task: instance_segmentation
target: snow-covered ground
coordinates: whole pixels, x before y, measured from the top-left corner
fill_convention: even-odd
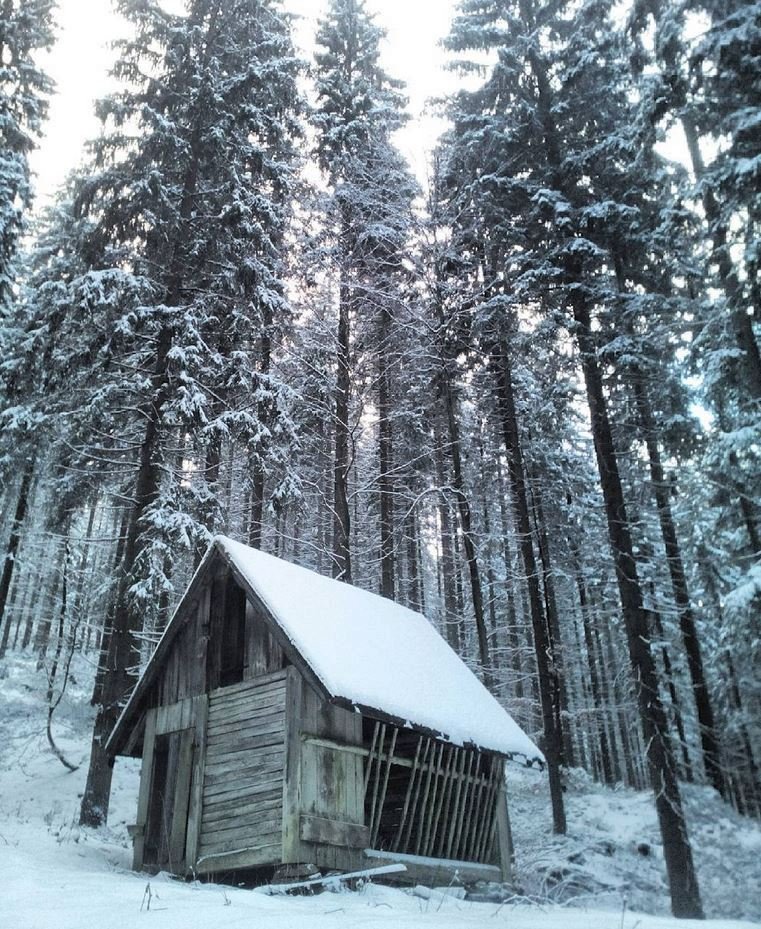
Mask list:
[[[146,925],[169,929],[291,929],[375,927],[382,929],[466,929],[491,926],[530,929],[682,929],[688,924],[669,918],[662,859],[651,799],[644,793],[602,790],[577,772],[568,783],[569,837],[552,839],[546,791],[541,775],[511,767],[511,816],[518,854],[517,875],[524,897],[504,904],[436,896],[428,900],[409,891],[368,884],[359,892],[326,892],[306,897],[268,897],[259,892],[207,884],[185,884],[163,876],[149,878],[129,871],[131,852],[125,824],[134,820],[138,775],[136,762],[117,762],[109,826],[95,832],[78,828],[78,803],[84,782],[92,712],[87,700],[92,676],[83,660],[75,662],[73,682],[57,712],[53,729],[60,747],[79,770],[69,774],[49,750],[45,737],[44,681],[31,660],[10,657],[0,670],[0,929],[118,929]],[[692,835],[710,929],[738,929],[761,923],[761,828],[733,813],[705,788],[685,788]],[[151,883],[150,910],[146,904],[146,886]]]

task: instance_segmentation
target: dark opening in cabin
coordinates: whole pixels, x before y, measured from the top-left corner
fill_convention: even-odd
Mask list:
[[[219,685],[223,687],[242,682],[244,677],[245,657],[246,601],[245,593],[233,580],[228,579],[224,604],[223,625],[221,641],[220,670]]]
[[[148,816],[146,825],[144,858],[146,863],[161,866],[167,862],[169,825],[168,820],[171,816],[171,805],[168,801],[174,792],[168,783],[170,735],[156,736],[154,751],[154,759]]]

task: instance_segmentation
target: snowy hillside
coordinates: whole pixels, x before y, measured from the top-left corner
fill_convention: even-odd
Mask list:
[[[511,766],[511,810],[518,855],[516,876],[523,896],[501,904],[485,891],[476,900],[438,895],[428,899],[408,891],[368,885],[359,892],[323,893],[308,897],[268,897],[259,892],[207,884],[186,884],[161,876],[150,878],[130,872],[130,845],[125,826],[134,819],[138,773],[136,762],[118,761],[109,826],[94,833],[77,826],[78,798],[83,787],[92,713],[88,701],[92,671],[82,662],[75,666],[73,681],[52,725],[59,746],[71,761],[83,765],[73,774],[67,772],[46,746],[41,680],[31,660],[15,658],[2,665],[0,685],[0,864],[4,878],[0,904],[0,927],[11,929],[113,929],[148,924],[168,929],[230,929],[237,926],[283,929],[372,926],[399,929],[496,926],[527,929],[673,929],[684,924],[669,918],[656,821],[649,796],[629,791],[605,791],[577,775],[568,786],[569,836],[561,840],[550,837],[546,785],[538,774]],[[761,829],[723,806],[702,787],[685,791],[706,909],[713,929],[739,929],[761,919]],[[144,896],[149,882],[151,890],[150,912]]]

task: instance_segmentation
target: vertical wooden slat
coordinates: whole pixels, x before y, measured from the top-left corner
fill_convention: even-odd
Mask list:
[[[370,821],[369,828],[372,836],[376,820],[378,795],[381,776],[381,762],[385,740],[386,724],[381,724],[376,755],[374,784],[371,804]]]
[[[470,799],[462,841],[462,852],[461,856],[464,861],[473,861],[473,838],[478,825],[478,813],[483,782],[483,755],[475,752],[476,762]]]
[[[370,751],[367,757],[367,765],[364,778],[364,794],[367,795],[368,786],[371,773],[374,754],[379,733],[381,724],[377,721],[374,727],[370,750]]]
[[[133,870],[142,870],[145,840],[145,831],[147,824],[153,768],[156,727],[156,709],[147,710],[143,745],[143,749],[136,824],[138,828],[134,839],[133,852]]]
[[[380,794],[377,811],[371,831],[371,847],[375,847],[377,840],[383,813],[393,755],[399,730],[395,727],[392,727],[392,731],[383,780],[382,788]]]
[[[458,798],[458,807],[453,828],[453,836],[449,844],[448,857],[457,858],[461,849],[464,819],[471,786],[475,753],[465,749],[465,761],[462,772],[460,794]]]
[[[424,829],[430,820],[430,810],[429,799],[432,779],[436,780],[434,772],[436,755],[436,743],[434,743],[434,748],[429,764],[425,781],[425,785],[421,801],[419,826],[415,843],[415,854],[420,854],[422,841],[423,841]],[[444,745],[440,746],[440,755],[444,749]]]
[[[401,839],[409,809],[414,784],[418,776],[421,751],[423,743],[422,737],[418,737],[417,741],[415,754],[406,790],[404,803],[398,828],[392,847],[392,851],[399,851]]]
[[[176,874],[183,875],[185,870],[185,853],[192,768],[194,733],[192,729],[188,728],[179,733],[179,744],[171,825],[171,830],[169,840],[169,861],[171,871]]]
[[[452,791],[453,797],[450,806],[448,819],[449,825],[447,840],[445,847],[442,842],[442,854],[447,858],[452,858],[452,850],[457,832],[457,826],[459,815],[460,800],[462,795],[465,767],[468,759],[466,749],[458,749],[458,763],[454,772],[455,780]]]
[[[443,786],[441,781],[442,771],[442,762],[445,746],[439,745],[440,750],[436,762],[432,795],[425,825],[425,835],[421,850],[424,855],[430,854],[431,845],[439,824],[439,817],[443,792]]]
[[[185,854],[186,870],[193,870],[197,861],[202,817],[203,797],[203,786],[205,767],[208,712],[208,697],[204,695],[194,699],[195,717],[195,742],[190,789],[190,799],[188,813],[188,823],[185,844]]]
[[[426,742],[421,763],[420,774],[417,780],[411,805],[405,837],[400,850],[405,853],[408,853],[411,847],[412,837],[415,834],[414,829],[419,817],[418,813],[419,809],[419,801],[421,794],[421,788],[427,768],[431,761],[434,743],[432,739],[426,737]]]
[[[495,757],[492,762],[492,774],[487,806],[484,812],[484,824],[485,826],[482,839],[478,849],[479,861],[486,862],[488,858],[489,845],[493,835],[495,807],[499,782],[499,772],[500,766],[497,759]]]
[[[442,857],[447,835],[446,825],[449,820],[450,803],[455,769],[459,759],[459,748],[452,746],[443,779],[440,812],[434,824],[434,831],[435,843],[432,838],[429,855],[436,857]]]
[[[477,828],[473,840],[473,851],[472,849],[473,860],[479,861],[479,849],[481,844],[483,833],[486,827],[486,817],[492,781],[492,773],[494,761],[494,757],[490,756],[488,760],[488,770],[485,774],[485,782],[482,788],[477,824]]]
[[[470,781],[467,806],[465,810],[461,842],[458,854],[463,860],[469,860],[471,845],[470,841],[473,831],[473,825],[476,814],[477,802],[480,791],[480,782],[481,778],[480,767],[480,754],[474,751],[473,756],[474,765]]]
[[[302,804],[301,784],[302,770],[302,745],[301,741],[303,700],[303,681],[296,669],[291,666],[287,669],[286,686],[285,741],[285,773],[283,787],[283,863],[291,863],[301,860],[300,849],[299,820]]]
[[[467,840],[466,856],[468,860],[477,860],[477,840],[488,783],[486,768],[488,759],[484,756],[480,756],[478,768],[478,775],[476,783],[476,791],[471,818],[471,826]]]

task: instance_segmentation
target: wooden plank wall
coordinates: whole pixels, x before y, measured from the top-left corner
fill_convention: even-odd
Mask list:
[[[283,778],[285,758],[286,671],[280,671],[256,679],[214,691],[209,696],[209,700],[200,837],[196,870],[200,873],[279,862],[282,854]]]
[[[331,735],[322,727],[323,736],[313,735],[305,729],[302,755],[304,759],[314,758],[325,767],[325,757],[335,766],[335,757],[364,775],[356,793],[362,798],[364,821],[367,828],[367,847],[391,853],[504,867],[504,856],[510,845],[504,791],[504,763],[502,758],[447,743],[381,722],[365,720],[364,740],[360,743]],[[302,786],[320,775],[308,771],[302,776]],[[317,783],[312,792],[326,790]],[[358,821],[358,811],[354,808],[354,821]]]
[[[187,697],[199,695],[218,686],[219,674],[220,646],[223,636],[222,622],[228,594],[227,587],[236,583],[226,568],[220,566],[216,572],[211,573],[198,595],[187,607],[183,617],[178,617],[182,626],[173,642],[165,659],[152,697],[148,702],[148,707],[172,704]],[[269,630],[266,621],[251,603],[245,605],[246,638],[243,680],[249,681],[282,669],[286,663],[282,650]]]
[[[210,606],[210,585],[206,585],[200,592],[198,598],[188,605],[186,615],[183,619],[183,625],[175,639],[165,660],[157,685],[155,701],[151,705],[169,705],[185,698],[203,694],[206,688],[205,669],[208,638],[208,621]]]
[[[298,777],[298,795],[295,819],[286,829],[295,832],[289,860],[310,861],[325,869],[351,870],[363,865],[362,851],[367,845],[369,834],[364,818],[363,793],[364,758],[359,754],[343,751],[343,747],[362,747],[362,717],[358,714],[327,703],[303,680],[293,689],[296,696],[300,691],[299,712],[293,714],[289,723],[298,733],[297,738],[289,740],[293,752],[299,751],[298,765],[289,764],[289,776]]]

